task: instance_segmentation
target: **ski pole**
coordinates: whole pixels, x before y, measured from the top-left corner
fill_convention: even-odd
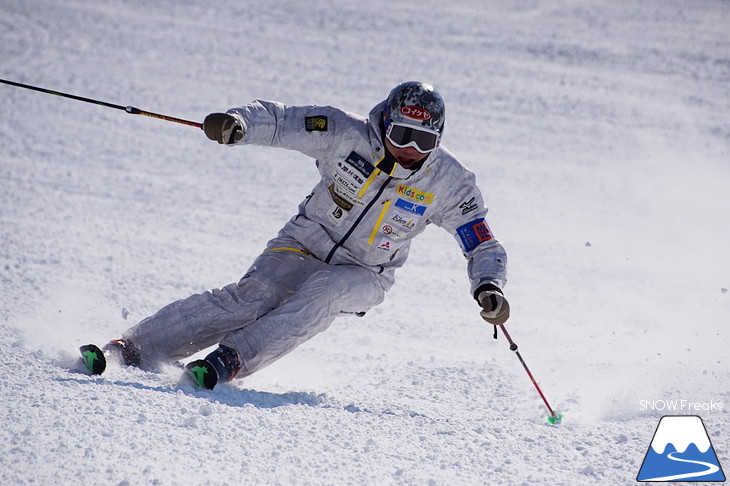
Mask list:
[[[132,106],[123,106],[110,103],[74,95],[38,87],[7,80],[0,79],[0,83],[7,84],[13,86],[41,92],[67,98],[112,108],[122,110],[130,114],[141,115],[147,116],[173,122],[192,126],[202,128],[202,124],[192,121],[146,111]]]
[[[504,324],[500,324],[499,326],[508,341],[510,345],[510,350],[514,351],[521,363],[550,413],[550,417],[548,417],[548,421],[553,425],[561,423],[563,417],[562,414],[556,412],[550,405],[535,379],[518,350],[518,346],[514,342],[504,326]],[[495,332],[495,339],[496,337],[496,330]]]

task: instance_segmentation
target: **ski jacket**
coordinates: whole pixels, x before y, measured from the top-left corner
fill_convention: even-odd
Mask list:
[[[380,126],[384,101],[373,108],[367,119],[329,106],[287,106],[278,102],[257,100],[245,106],[228,110],[242,125],[244,135],[238,144],[254,144],[296,150],[315,159],[321,180],[299,206],[298,213],[283,227],[282,232],[298,241],[306,252],[327,263],[361,265],[378,273],[386,291],[393,284],[395,270],[403,265],[408,256],[411,240],[433,223],[454,235],[468,261],[467,270],[473,294],[480,286],[491,284],[501,288],[505,285],[507,257],[503,246],[493,235],[485,220],[486,209],[474,175],[442,146],[431,152],[420,169],[413,171],[396,164],[388,174],[379,168],[386,152]]]

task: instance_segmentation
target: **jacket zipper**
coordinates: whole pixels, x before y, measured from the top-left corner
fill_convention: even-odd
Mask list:
[[[378,218],[373,228],[373,230],[368,241],[368,245],[372,245],[377,234],[381,224],[388,209],[391,203],[391,200],[386,200],[383,204],[383,209],[382,209]]]
[[[339,242],[336,243],[324,261],[329,264],[337,249],[342,246],[351,235],[363,219],[368,212],[381,196],[389,183],[394,178],[389,175],[385,182],[382,184],[374,198],[370,202],[364,209],[348,231]]]

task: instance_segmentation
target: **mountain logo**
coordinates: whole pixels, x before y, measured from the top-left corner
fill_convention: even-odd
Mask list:
[[[660,482],[681,481],[704,482],[725,482],[725,477],[700,416],[686,416],[664,416],[660,420],[637,477],[638,482],[649,481]]]

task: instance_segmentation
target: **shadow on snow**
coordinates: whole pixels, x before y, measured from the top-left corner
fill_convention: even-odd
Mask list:
[[[213,390],[200,390],[189,384],[167,385],[146,385],[138,382],[117,380],[112,381],[97,377],[93,379],[71,378],[57,378],[53,381],[65,383],[76,383],[82,385],[94,384],[109,386],[131,388],[138,390],[144,390],[170,394],[176,394],[181,393],[188,396],[205,399],[213,403],[217,403],[233,407],[240,407],[251,405],[257,408],[266,409],[293,405],[322,406],[323,398],[313,393],[298,392],[276,393],[266,392],[247,389],[243,390],[235,388],[229,385],[222,385]]]

